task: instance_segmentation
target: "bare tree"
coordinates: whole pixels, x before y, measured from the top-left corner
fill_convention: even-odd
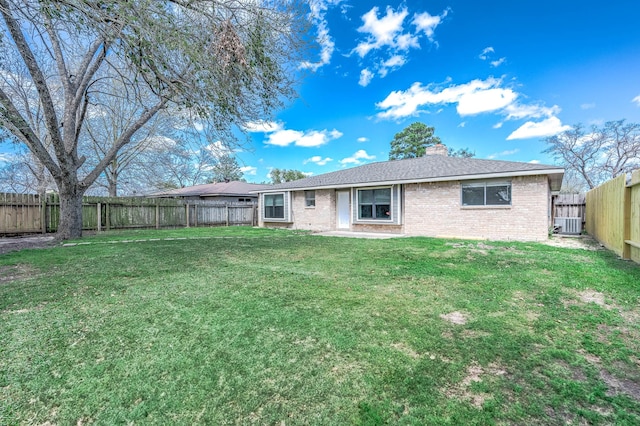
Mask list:
[[[5,58],[20,62],[26,71],[19,84],[42,110],[45,137],[34,128],[20,99],[14,98],[4,85],[0,87],[0,124],[29,149],[53,177],[60,195],[61,209],[58,237],[64,239],[81,236],[82,230],[82,196],[134,136],[142,128],[160,111],[170,106],[187,110],[205,120],[229,141],[234,139],[233,129],[269,116],[287,98],[293,96],[292,80],[306,21],[301,6],[306,2],[287,0],[146,0],[129,1],[105,0],[98,2],[83,0],[0,0],[0,73],[13,72],[4,68]],[[129,99],[142,105],[127,127],[123,129],[96,165],[85,171],[81,168],[86,160],[79,145],[92,99],[113,83],[107,76],[115,74],[123,63],[132,78],[127,83]],[[149,100],[139,96],[142,90],[154,94]]]
[[[625,120],[607,122],[603,127],[592,126],[588,131],[580,124],[575,125],[570,129],[558,135],[546,138],[545,141],[549,146],[544,152],[551,154],[564,165],[570,175],[574,177],[573,186],[577,184],[576,180],[584,182],[587,188],[591,189],[606,181],[619,175],[628,173],[640,167],[640,124],[630,123],[625,123]]]

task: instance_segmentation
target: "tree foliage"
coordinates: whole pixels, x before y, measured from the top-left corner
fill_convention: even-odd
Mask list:
[[[467,158],[472,158],[476,155],[474,151],[472,151],[468,148],[462,148],[455,150],[451,150],[448,155],[452,157]]]
[[[211,180],[214,182],[218,182],[241,181],[243,178],[243,173],[237,160],[233,155],[226,154],[219,157],[212,168],[213,175]]]
[[[441,142],[440,138],[434,135],[435,129],[419,122],[415,122],[410,125],[400,132],[396,134],[391,142],[391,149],[389,155],[390,160],[413,158],[424,156],[427,147]]]
[[[298,170],[292,169],[281,169],[275,168],[271,170],[270,175],[273,184],[277,184],[287,182],[298,180],[307,177],[303,172]]]
[[[234,140],[234,129],[269,116],[294,94],[293,81],[306,21],[301,1],[281,0],[260,1],[222,0],[104,0],[100,1],[72,0],[0,0],[0,123],[19,143],[24,144],[53,178],[60,196],[61,210],[58,238],[80,237],[82,224],[82,196],[143,127],[161,111],[170,108],[205,122],[226,140]],[[128,124],[114,135],[99,161],[88,167],[81,142],[87,131],[87,118],[100,113],[100,96],[118,96],[136,106]],[[112,90],[119,85],[123,90]]]
[[[640,124],[632,123],[627,123],[623,120],[606,122],[602,128],[594,125],[588,129],[580,124],[576,124],[570,129],[557,135],[544,139],[548,146],[544,152],[549,153],[566,168],[568,175],[572,176],[576,186],[576,179],[589,189],[593,188],[606,181],[619,175],[628,173],[640,167]]]

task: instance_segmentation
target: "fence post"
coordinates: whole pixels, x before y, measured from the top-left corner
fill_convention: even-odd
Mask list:
[[[194,207],[194,226],[197,227],[198,227],[198,204],[195,204]]]
[[[106,231],[109,231],[110,229],[110,204],[108,200],[107,203],[105,205],[105,225]]]
[[[102,220],[101,215],[101,203],[99,202],[97,202],[97,232],[101,232],[102,228],[101,224]]]
[[[40,199],[40,212],[41,230],[42,234],[46,234],[47,230],[46,216],[47,198],[46,194],[42,195],[39,195]]]
[[[229,224],[229,207],[227,203],[225,206],[226,221],[226,225],[228,228]]]
[[[190,226],[189,206],[188,202],[186,205],[185,203],[185,208],[186,224],[186,228],[189,228]]]
[[[622,259],[630,259],[631,255],[631,244],[625,243],[631,239],[631,186],[624,186],[623,209],[623,248]]]
[[[155,225],[156,229],[160,229],[160,218],[158,201],[156,198],[155,213]]]

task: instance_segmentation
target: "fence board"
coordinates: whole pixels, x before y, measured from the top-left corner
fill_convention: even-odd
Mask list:
[[[83,197],[83,230],[96,230],[198,226],[251,225],[255,225],[255,205],[199,201],[185,201],[181,199],[149,199],[138,197]],[[14,234],[40,232],[56,232],[60,217],[59,198],[56,194],[48,194],[42,201],[38,195],[28,194],[0,194],[0,234]],[[189,219],[187,224],[187,210]]]
[[[629,224],[629,257],[634,261],[640,263],[640,170],[636,170],[632,175],[630,187],[630,201]]]
[[[585,222],[586,198],[586,194],[559,194],[554,197],[554,212],[553,217],[580,217],[583,223]]]
[[[32,194],[22,194],[0,193],[0,234],[12,234],[36,232],[40,232],[42,228],[41,217],[41,207],[38,195]]]
[[[593,236],[608,248],[622,257],[624,249],[624,223],[625,201],[626,176],[621,175],[589,191],[586,197],[586,226],[587,232]]]

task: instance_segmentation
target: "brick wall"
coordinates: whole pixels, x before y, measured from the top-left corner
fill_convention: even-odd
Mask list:
[[[550,196],[547,176],[512,177],[512,204],[508,206],[490,206],[462,207],[461,202],[461,182],[449,182],[410,184],[404,185],[402,210],[404,215],[401,225],[351,224],[351,230],[363,232],[404,233],[408,235],[482,239],[534,241],[548,239]],[[315,190],[316,207],[305,207],[305,191],[293,191],[291,195],[292,223],[283,223],[261,222],[259,226],[276,227],[283,227],[316,231],[328,231],[336,229],[336,191],[332,190]]]
[[[335,194],[335,190],[315,190],[315,207],[307,207],[305,201],[305,191],[293,191],[291,194],[291,218],[293,223],[260,222],[260,226],[275,227],[280,227],[309,230],[314,231],[327,231],[336,229],[336,215],[335,211],[336,207]]]
[[[461,202],[461,186],[459,182],[421,183],[405,185],[404,202],[405,234],[439,237],[472,238],[507,240],[542,240],[548,238],[550,196],[547,177],[543,176],[512,177],[512,206],[472,207],[462,207]]]

